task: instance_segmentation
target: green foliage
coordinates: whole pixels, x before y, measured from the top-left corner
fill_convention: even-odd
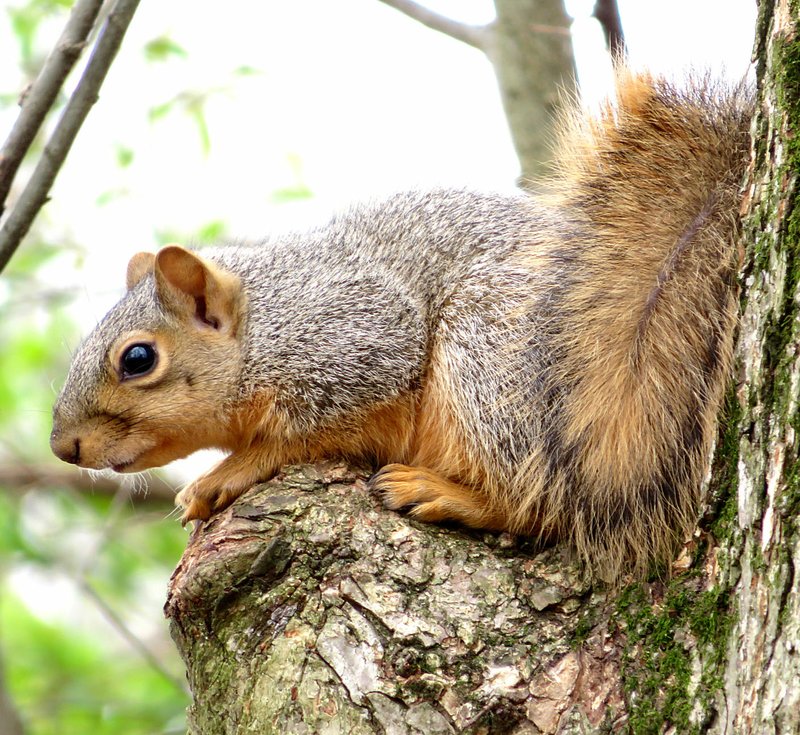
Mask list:
[[[183,685],[183,667],[171,641],[161,611],[166,583],[186,544],[186,533],[171,515],[171,505],[139,504],[132,508],[124,494],[114,499],[93,493],[89,476],[82,490],[0,481],[0,657],[4,665],[5,684],[26,725],[26,735],[131,735],[184,732],[187,697]],[[65,309],[80,292],[80,268],[84,254],[65,233],[37,222],[0,279],[0,465],[56,466],[48,447],[52,401],[80,335]],[[73,0],[20,0],[0,15],[0,22],[9,22],[17,43],[21,77],[32,80],[49,50],[41,40],[66,19]],[[169,115],[182,116],[198,133],[201,154],[209,153],[213,137],[205,115],[209,100],[227,92],[241,79],[261,73],[252,66],[240,65],[229,73],[230,84],[198,89],[178,89],[151,107],[148,116],[154,126]],[[106,153],[125,175],[103,183],[94,203],[100,207],[128,194],[136,175],[137,147],[128,140],[121,140]],[[215,213],[206,213],[189,234],[166,231],[157,236],[161,243],[176,241],[202,245],[224,239],[228,224]],[[184,64],[192,52],[165,33],[155,34],[140,52],[148,64]],[[293,156],[289,185],[274,194],[280,202],[311,196],[303,180],[299,156]],[[43,144],[43,132],[28,154],[18,180],[24,181]],[[22,89],[0,90],[0,104],[16,105]],[[61,98],[49,114],[57,115],[64,103]]]
[[[0,641],[7,685],[31,735],[100,733],[131,734],[182,732],[187,697],[181,686],[182,668],[160,614],[166,582],[185,545],[186,534],[170,516],[171,505],[165,504],[148,513],[111,499],[58,488],[4,486],[0,480]],[[82,256],[78,249],[38,239],[34,238],[21,249],[0,281],[0,463],[40,465],[51,461],[47,440],[54,391],[51,385],[66,373],[71,347],[77,343],[76,330],[61,308],[75,296],[75,287],[64,284],[59,270],[74,271]],[[161,664],[155,665],[131,641],[140,638]],[[125,632],[120,625],[133,630],[145,629],[146,636]],[[62,597],[70,589],[75,605]],[[84,623],[87,617],[98,622],[90,628]]]
[[[15,699],[31,735],[119,735],[145,735],[186,731],[180,712],[187,702],[175,692],[175,687],[160,674],[128,656],[110,655],[95,635],[78,634],[68,626],[47,624],[36,618],[13,596],[5,594],[0,612],[0,629],[15,632],[5,636],[7,672]]]
[[[129,656],[110,655],[100,636],[76,633],[74,628],[47,624],[36,618],[15,598],[5,595],[0,620],[2,630],[14,630],[14,635],[5,636],[7,673],[13,694],[31,735],[82,735],[89,732],[99,735],[123,733],[149,735],[156,733],[185,732],[181,714],[185,702],[176,696],[175,687],[156,671],[140,664]]]
[[[10,690],[32,735],[135,734],[184,732],[183,711],[188,701],[179,684],[181,667],[173,648],[166,643],[166,623],[154,638],[143,644],[152,648],[157,640],[159,653],[170,673],[158,669],[133,650],[109,617],[106,607],[125,624],[136,616],[135,601],[142,596],[142,581],[155,578],[164,580],[182,551],[186,533],[176,523],[162,519],[166,511],[148,517],[126,508],[115,514],[113,501],[56,491],[29,493],[21,498],[0,493],[0,551],[22,578],[13,588],[6,583],[0,596],[0,632]],[[63,590],[65,581],[78,595],[88,585],[104,602],[88,612],[99,621],[89,627],[55,594],[44,620],[24,603],[25,596],[41,597],[42,587],[51,584],[54,591]]]
[[[4,302],[0,301],[0,424],[0,446],[30,458],[42,456],[47,450],[47,437],[50,430],[50,413],[53,395],[47,377],[66,368],[69,357],[68,345],[76,340],[73,326],[60,316],[59,308],[72,298],[72,291],[43,285],[35,275],[56,256],[69,250],[47,243],[34,241],[21,248],[3,275],[3,290],[0,296],[6,295]]]
[[[29,0],[29,2],[11,7],[6,10],[15,36],[19,44],[21,66],[29,73],[35,73],[36,59],[36,36],[43,21],[50,16],[61,13],[72,6],[72,0]]]

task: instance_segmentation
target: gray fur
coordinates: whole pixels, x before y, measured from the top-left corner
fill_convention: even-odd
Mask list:
[[[445,340],[453,354],[454,402],[460,405],[464,438],[484,461],[510,479],[518,462],[528,454],[542,431],[531,431],[532,407],[544,403],[542,373],[552,349],[546,343],[553,326],[553,313],[546,306],[560,286],[558,266],[533,276],[513,261],[519,250],[536,242],[538,231],[563,230],[563,226],[527,196],[482,194],[459,190],[400,193],[382,202],[356,207],[316,229],[251,244],[204,248],[198,253],[240,277],[248,306],[242,339],[243,367],[236,394],[228,399],[245,398],[265,389],[277,389],[278,404],[298,434],[357,419],[364,409],[421,387],[433,340]],[[172,319],[157,300],[151,274],[121,299],[83,343],[71,366],[66,384],[92,386],[114,366],[109,366],[105,350],[121,334],[132,329],[152,330]],[[56,409],[66,415],[86,410],[92,399],[91,391],[64,390]],[[531,311],[531,296],[538,293],[542,309]],[[521,349],[508,350],[510,341]],[[228,387],[218,386],[223,397]]]

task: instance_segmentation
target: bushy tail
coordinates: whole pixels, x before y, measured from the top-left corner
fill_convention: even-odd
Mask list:
[[[736,281],[739,190],[749,157],[750,96],[744,88],[728,89],[701,80],[679,87],[661,79],[626,74],[618,80],[617,100],[591,121],[577,114],[563,126],[559,174],[553,183],[555,202],[583,233],[565,248],[574,260],[552,381],[563,388],[559,402],[556,472],[548,492],[547,515],[578,520],[568,531],[583,554],[611,578],[628,569],[642,574],[652,559],[667,561],[695,523],[700,488],[729,371],[738,304]]]

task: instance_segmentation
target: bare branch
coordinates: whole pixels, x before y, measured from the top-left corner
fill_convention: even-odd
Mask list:
[[[36,215],[46,201],[53,183],[87,114],[97,99],[101,85],[116,54],[138,4],[139,0],[117,0],[105,23],[86,68],[57,125],[49,140],[31,177],[15,206],[0,230],[0,272],[4,268],[28,230]]]
[[[50,109],[53,105],[64,81],[80,56],[102,5],[102,0],[78,0],[62,33],[36,79],[22,97],[20,113],[0,153],[0,216],[4,210],[5,201],[19,167]]]
[[[607,49],[615,62],[625,60],[627,51],[617,0],[596,0],[592,15],[598,20],[602,27]]]
[[[476,26],[460,22],[435,12],[411,0],[380,0],[385,4],[430,28],[483,51],[486,51],[487,26]]]
[[[103,475],[90,475],[75,468],[28,464],[16,461],[12,464],[0,464],[0,486],[12,489],[27,489],[33,486],[48,487],[64,487],[86,495],[117,496],[120,492],[138,504],[146,502],[162,505],[173,503],[175,491],[167,482],[155,475],[148,478],[147,493],[138,493],[128,486],[128,481],[120,478]]]

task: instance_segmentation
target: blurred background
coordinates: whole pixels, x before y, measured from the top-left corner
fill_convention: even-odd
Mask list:
[[[0,280],[0,701],[8,695],[28,734],[183,733],[187,698],[182,667],[173,649],[161,611],[167,581],[188,536],[171,513],[171,490],[211,461],[208,456],[180,462],[144,483],[89,474],[58,463],[49,453],[50,408],[68,367],[70,352],[121,293],[126,262],[134,252],[174,241],[197,245],[227,238],[254,238],[271,231],[309,226],[350,202],[405,188],[449,185],[498,190],[513,188],[520,172],[492,66],[481,51],[432,30],[376,0],[199,3],[177,0],[141,3],[119,55],[40,216]],[[756,12],[753,0],[618,0],[631,66],[677,75],[692,67],[736,80],[747,73]],[[0,140],[14,123],[19,95],[34,78],[67,19],[71,0],[0,1]],[[611,65],[599,24],[591,16],[594,0],[566,1],[582,100],[593,106],[610,90]],[[430,0],[426,5],[459,21],[479,25],[493,21],[492,0]],[[64,100],[79,79],[79,68],[68,80]]]

